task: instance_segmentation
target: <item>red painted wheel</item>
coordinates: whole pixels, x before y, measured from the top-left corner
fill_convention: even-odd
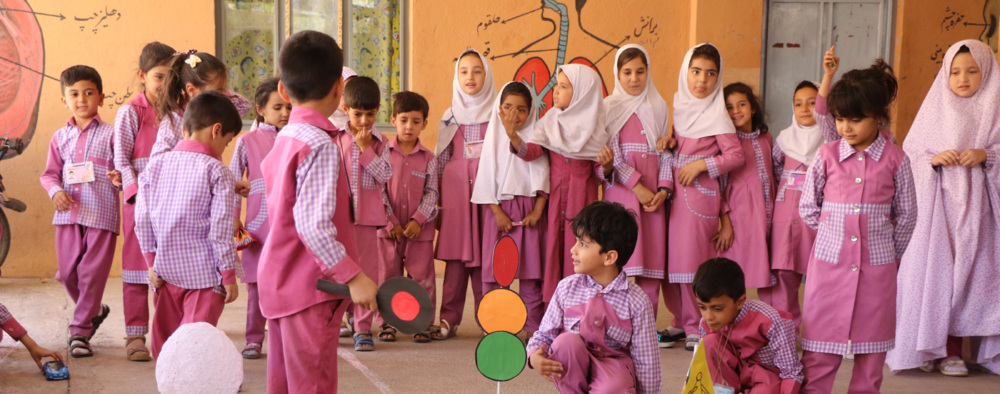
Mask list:
[[[25,146],[29,144],[33,136],[37,122],[38,110],[44,67],[44,53],[43,38],[36,16],[31,12],[18,12],[9,10],[20,10],[31,11],[31,7],[23,0],[0,0],[0,58],[0,94],[0,137],[13,138],[20,138]],[[3,158],[15,157],[19,153],[11,150]]]

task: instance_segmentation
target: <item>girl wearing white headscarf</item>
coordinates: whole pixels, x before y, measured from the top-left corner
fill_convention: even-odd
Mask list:
[[[608,142],[603,97],[603,84],[597,72],[588,66],[576,64],[559,66],[556,73],[557,83],[553,92],[553,107],[538,121],[534,135],[528,141],[511,135],[511,149],[523,160],[532,161],[541,157],[546,149],[549,153],[551,191],[548,203],[547,228],[543,276],[543,300],[549,302],[560,279],[574,274],[570,250],[575,241],[570,221],[583,207],[597,199],[597,187],[595,171],[600,167],[594,161],[603,146]]]
[[[973,361],[1000,374],[1000,310],[996,302],[1000,297],[1000,288],[996,282],[1000,275],[1000,128],[1000,70],[991,48],[978,40],[963,40],[951,46],[903,144],[903,149],[912,161],[913,175],[917,192],[917,227],[899,266],[897,299],[895,348],[888,353],[887,364],[894,371],[918,367],[930,371],[939,368],[944,375],[961,376],[968,373],[961,356],[962,337],[979,336],[981,341]]]
[[[668,245],[676,246],[668,249],[668,278],[671,283],[678,283],[682,285],[680,321],[687,335],[687,348],[693,349],[700,338],[698,326],[700,316],[691,284],[698,266],[703,262],[718,255],[713,242],[719,228],[719,217],[723,207],[718,177],[744,165],[743,152],[733,124],[725,107],[721,56],[714,46],[706,43],[692,48],[686,53],[679,75],[678,88],[673,101],[673,125],[677,141],[673,163],[676,196],[669,212]]]
[[[477,307],[483,295],[482,282],[482,218],[489,213],[487,206],[471,203],[471,195],[476,179],[485,133],[489,124],[496,88],[490,64],[485,57],[475,50],[469,49],[462,53],[456,63],[453,84],[452,106],[446,110],[439,124],[437,143],[435,151],[439,165],[441,200],[439,238],[435,257],[446,262],[440,311],[441,332],[432,332],[433,339],[445,339],[454,335],[456,326],[461,323],[465,304],[466,291],[470,278]]]
[[[542,299],[541,285],[545,222],[543,216],[549,190],[549,164],[547,156],[528,162],[520,159],[511,151],[509,133],[515,133],[521,138],[530,139],[536,131],[535,124],[537,110],[532,101],[532,95],[528,87],[520,82],[509,82],[504,87],[494,103],[492,114],[485,138],[483,152],[472,197],[472,203],[488,205],[493,212],[483,215],[483,279],[485,291],[500,288],[493,275],[492,257],[493,247],[502,236],[510,236],[518,247],[519,260],[517,274],[519,281],[519,294],[527,306],[528,317],[524,330],[530,334],[537,330],[545,311]]]

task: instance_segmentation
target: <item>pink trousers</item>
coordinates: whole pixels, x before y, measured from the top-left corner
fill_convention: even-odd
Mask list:
[[[196,322],[206,322],[215,326],[220,318],[224,305],[225,297],[209,288],[201,289],[186,289],[175,286],[169,283],[165,283],[157,290],[152,328],[151,352],[154,358],[158,357],[163,345],[169,338],[181,325]]]
[[[380,264],[380,276],[376,281],[381,284],[391,277],[403,276],[405,267],[407,276],[419,283],[428,292],[432,305],[436,305],[436,283],[434,267],[434,252],[433,241],[419,241],[411,239],[405,239],[400,243],[391,238],[378,238],[378,253]],[[379,314],[375,323],[380,326],[385,323]]]
[[[260,307],[259,298],[259,292],[256,283],[245,283],[248,296],[247,303],[247,308],[246,331],[245,335],[247,343],[256,343],[263,344],[265,337],[265,331],[266,319],[263,315]]]
[[[340,322],[348,304],[346,300],[336,300],[321,303],[285,317],[269,320],[269,327],[267,365],[267,392],[272,394],[293,393],[336,393],[338,384],[337,373],[337,351]]]
[[[464,261],[446,261],[445,273],[443,283],[442,299],[440,309],[440,319],[445,320],[454,325],[461,324],[463,315],[469,281],[471,281],[475,304],[474,311],[478,311],[478,307],[484,293],[481,267],[467,267]]]
[[[556,388],[562,393],[635,393],[635,377],[634,366],[630,357],[599,357],[592,353],[581,335],[565,332],[556,337],[551,346],[550,359],[562,363],[564,369],[563,377],[555,382]]]
[[[91,336],[93,329],[91,319],[101,312],[101,302],[114,256],[117,239],[117,234],[110,231],[73,224],[73,225],[56,225],[55,241],[58,269],[57,279],[63,284],[65,289],[76,305],[69,329],[71,335]]]
[[[361,268],[363,273],[378,284],[382,283],[379,279],[381,275],[381,271],[379,261],[379,247],[377,233],[378,227],[372,226],[355,225],[355,231],[359,255],[358,263]],[[352,304],[351,308],[354,315],[354,328],[356,332],[371,332],[373,321],[382,321],[377,311],[368,310]]]
[[[681,328],[679,321],[680,314],[682,310],[681,284],[675,283],[670,283],[668,279],[660,279],[635,276],[635,282],[647,296],[650,300],[653,308],[654,320],[658,314],[658,304],[660,291],[662,290],[664,302],[667,309],[674,317],[670,325],[673,327]]]
[[[776,309],[786,311],[793,315],[793,320],[797,332],[799,332],[801,325],[801,310],[799,302],[799,291],[803,276],[795,271],[783,270],[773,270],[772,273],[777,277],[777,283],[771,287],[758,289],[758,295],[760,300],[773,306]]]
[[[843,359],[843,355],[804,351],[802,358],[804,377],[803,393],[831,393],[837,372]],[[852,375],[848,390],[849,393],[879,393],[883,377],[883,367],[887,353],[855,354]]]

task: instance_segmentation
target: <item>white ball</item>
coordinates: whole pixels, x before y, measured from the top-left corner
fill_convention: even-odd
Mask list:
[[[238,393],[243,380],[243,360],[240,352],[223,331],[205,322],[199,322],[181,325],[165,343],[156,361],[156,378],[158,390],[162,393]]]

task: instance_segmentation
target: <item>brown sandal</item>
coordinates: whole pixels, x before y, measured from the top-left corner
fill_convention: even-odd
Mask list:
[[[152,359],[149,351],[145,345],[146,340],[144,336],[125,336],[126,344],[126,353],[128,361],[149,361]]]

